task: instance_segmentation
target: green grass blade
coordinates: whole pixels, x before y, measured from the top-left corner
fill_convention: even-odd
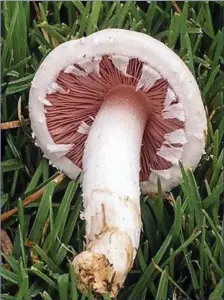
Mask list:
[[[152,263],[147,267],[147,268],[135,286],[128,300],[137,299],[148,285],[148,281],[154,270]],[[159,263],[167,249],[172,239],[172,230],[171,230],[167,237],[154,258],[154,262],[157,264]]]
[[[40,247],[36,244],[33,249],[48,266],[51,270],[55,273],[61,274],[62,272],[62,271],[53,261]]]
[[[57,280],[58,284],[59,295],[60,299],[67,300],[68,298],[68,282],[69,284],[68,280],[69,278],[68,274],[62,274],[64,275],[60,275]]]
[[[215,289],[210,295],[208,299],[209,300],[213,300],[222,299],[224,291],[224,279],[222,278],[219,282]]]
[[[8,172],[19,170],[23,168],[23,164],[21,162],[18,158],[16,158],[12,159],[6,160],[1,163],[2,171],[3,173]]]
[[[18,284],[18,278],[16,274],[8,270],[3,267],[1,267],[1,274],[2,278],[12,283],[17,284]]]
[[[55,282],[49,277],[41,271],[35,267],[32,266],[30,269],[31,272],[36,275],[40,278],[44,280],[47,284],[55,289],[57,289],[57,286]]]
[[[42,234],[42,230],[45,222],[47,218],[49,210],[49,206],[48,204],[49,198],[51,198],[53,197],[53,193],[56,186],[56,182],[52,182],[50,183],[49,183],[44,191],[36,217],[32,228],[29,237],[29,239],[34,242],[38,243],[40,239]]]
[[[78,299],[78,295],[76,281],[75,273],[74,268],[72,264],[73,263],[69,263],[69,268],[70,282],[71,300],[76,300]]]
[[[87,35],[88,35],[97,30],[99,19],[100,14],[102,6],[102,1],[93,1],[92,4],[92,9],[90,19],[88,23],[87,30]]]
[[[75,194],[78,187],[78,181],[71,181],[68,186],[65,193],[60,205],[56,218],[54,222],[54,227],[47,239],[44,245],[43,249],[47,252],[51,249],[55,250],[56,245],[55,244],[57,237],[61,238],[64,230],[65,225],[70,208],[71,202]]]
[[[159,284],[156,296],[156,298],[154,299],[159,300],[168,299],[168,293],[167,295],[168,287],[168,277],[166,276],[167,270],[166,268],[162,273],[161,277],[160,278]]]

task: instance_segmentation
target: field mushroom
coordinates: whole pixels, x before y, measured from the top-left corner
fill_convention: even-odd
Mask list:
[[[182,60],[164,44],[145,34],[119,29],[105,29],[87,37],[63,43],[49,53],[38,69],[32,83],[29,99],[29,110],[32,128],[37,144],[52,163],[71,178],[75,179],[82,169],[82,181],[84,210],[82,214],[86,222],[86,250],[75,257],[73,263],[77,278],[77,284],[80,291],[87,294],[89,287],[97,297],[109,292],[112,297],[116,296],[123,284],[128,272],[132,267],[139,244],[140,233],[142,226],[140,212],[140,189],[144,193],[156,193],[158,176],[164,192],[180,184],[181,174],[178,162],[182,162],[185,167],[196,168],[204,150],[206,127],[206,117],[199,89],[193,76]]]

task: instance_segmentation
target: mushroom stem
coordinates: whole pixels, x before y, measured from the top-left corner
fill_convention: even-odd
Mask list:
[[[84,215],[86,222],[86,228],[87,250],[75,257],[73,262],[77,276],[77,285],[82,293],[88,293],[89,287],[96,296],[109,292],[111,297],[115,297],[122,286],[129,270],[131,269],[139,244],[140,231],[142,226],[141,221],[139,200],[140,196],[139,180],[141,144],[145,126],[149,115],[147,100],[143,93],[135,91],[132,87],[124,86],[119,86],[109,91],[91,127],[85,146],[83,161],[83,185]]]

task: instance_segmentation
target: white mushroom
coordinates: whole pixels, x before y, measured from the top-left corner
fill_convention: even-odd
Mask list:
[[[85,294],[90,287],[97,296],[109,292],[112,297],[116,296],[133,264],[139,244],[140,231],[142,227],[140,212],[140,187],[143,193],[157,192],[157,178],[160,178],[163,190],[167,191],[179,184],[181,177],[179,161],[186,167],[195,168],[200,160],[205,144],[206,120],[204,108],[196,81],[187,67],[177,55],[162,43],[144,34],[118,29],[105,29],[82,39],[67,42],[54,49],[45,59],[37,71],[30,91],[29,106],[31,125],[37,141],[45,155],[61,170],[74,180],[83,168],[83,188],[84,216],[86,223],[87,250],[75,257],[73,262],[78,280],[78,288]]]

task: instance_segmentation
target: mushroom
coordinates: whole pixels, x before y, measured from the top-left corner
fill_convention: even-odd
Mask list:
[[[84,210],[82,214],[86,222],[86,250],[76,256],[73,261],[79,290],[86,294],[90,288],[96,296],[109,292],[111,297],[115,297],[122,286],[129,271],[132,267],[139,245],[139,238],[142,227],[140,211],[140,188],[144,194],[157,192],[157,179],[160,178],[163,191],[168,191],[179,184],[181,180],[181,172],[178,164],[180,160],[184,166],[195,169],[203,153],[205,144],[206,122],[205,112],[197,83],[188,68],[179,57],[164,44],[145,34],[119,29],[105,29],[86,37],[61,44],[48,55],[38,69],[32,83],[29,99],[29,110],[32,128],[37,143],[51,163],[74,180],[82,170],[82,181]]]

